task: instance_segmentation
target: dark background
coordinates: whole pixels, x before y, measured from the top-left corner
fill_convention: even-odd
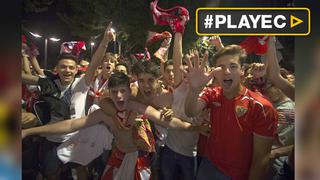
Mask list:
[[[21,34],[24,33],[22,26],[26,26],[30,31],[43,29],[42,32],[54,32],[57,37],[62,38],[66,38],[62,41],[74,40],[70,27],[63,23],[56,15],[56,9],[63,7],[66,1],[55,1],[48,9],[48,11],[40,12],[25,12],[23,5],[23,1],[19,0],[7,1],[1,6],[0,15],[1,24],[0,33],[0,61],[1,65],[0,76],[0,98],[1,110],[6,109],[10,111],[4,119],[1,115],[1,132],[8,132],[7,140],[8,144],[1,144],[0,156],[14,159],[14,164],[5,163],[1,161],[0,168],[7,170],[0,173],[4,177],[10,178],[19,176],[19,171],[21,162],[20,153],[21,149],[20,130],[21,76],[21,61],[20,57],[21,43]],[[310,35],[305,37],[295,37],[293,41],[282,37],[278,37],[281,41],[287,47],[294,47],[293,53],[296,70],[296,81],[297,97],[301,97],[304,95],[305,83],[310,77],[310,70],[313,69],[312,55],[316,45],[319,45],[319,22],[318,17],[320,17],[319,10],[319,5],[318,1],[310,1],[300,0],[295,2],[296,7],[306,7],[310,8],[312,14],[311,18],[312,22],[311,24],[312,28]],[[220,5],[237,6],[266,6],[270,7],[281,6],[286,6],[289,1],[253,1],[249,0],[243,1],[224,1]],[[185,38],[184,41],[188,39],[194,40],[195,34],[191,24],[187,29],[187,33],[191,34],[189,38]],[[225,43],[229,43],[239,41],[242,37],[232,38],[222,37]],[[159,5],[164,8],[169,7],[163,5],[170,2],[169,0],[165,1],[160,0]],[[57,52],[49,52],[51,60],[57,57]],[[192,4],[201,2],[191,1],[179,1],[179,3],[185,3]],[[213,2],[206,5],[214,6],[217,2]],[[140,1],[148,6],[148,1]],[[39,41],[39,48],[43,46]],[[35,24],[38,24],[39,29],[35,27]],[[120,2],[130,2],[129,1],[117,1]],[[301,144],[296,145],[301,148]],[[306,106],[305,103],[300,106]],[[204,1],[200,4],[208,2]],[[150,14],[147,10],[146,14]],[[44,52],[40,49],[40,53]],[[296,121],[304,121],[300,119]],[[55,27],[57,29],[52,31]]]
[[[22,6],[22,16],[21,20],[22,32],[24,34],[37,45],[40,51],[39,62],[43,66],[44,52],[44,39],[36,39],[27,32],[32,32],[40,34],[46,37],[56,37],[62,40],[58,42],[48,41],[48,68],[53,68],[55,64],[55,60],[59,53],[61,43],[66,41],[77,40],[85,41],[87,50],[81,54],[81,57],[90,59],[90,42],[93,41],[97,44],[100,40],[105,27],[109,21],[113,20],[113,25],[117,32],[117,36],[118,42],[121,42],[122,50],[124,54],[143,52],[148,30],[160,32],[166,30],[171,31],[167,26],[154,26],[149,6],[151,0],[111,0],[107,1],[103,0],[67,0],[24,0]],[[285,7],[292,4],[294,0],[284,0],[280,1],[274,0],[257,1],[247,0],[204,0],[200,1],[184,0],[160,0],[158,4],[160,7],[166,9],[178,5],[184,6],[189,10],[190,16],[190,20],[187,25],[183,41],[184,52],[194,46],[196,41],[199,37],[195,32],[195,13],[197,8],[202,7],[211,7],[224,6],[235,7],[242,6],[247,7],[251,6],[262,7]],[[293,54],[294,46],[294,42],[292,37],[278,37],[284,48],[282,51],[284,57],[283,66],[294,72]],[[224,44],[238,44],[242,41],[244,37],[221,37]],[[108,51],[117,52],[117,44],[113,44],[109,46]],[[152,53],[156,50],[159,44],[155,44],[148,49]]]

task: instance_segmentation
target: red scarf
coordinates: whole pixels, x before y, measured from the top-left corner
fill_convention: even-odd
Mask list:
[[[244,49],[245,49],[247,54],[255,53],[257,55],[262,55],[266,53],[268,48],[268,43],[269,37],[267,36],[262,36],[258,37],[248,37],[243,41],[240,44],[240,46]]]
[[[102,75],[101,74],[97,76],[93,84],[90,86],[89,91],[89,95],[95,97],[100,97],[102,96],[105,89],[106,88],[107,88],[108,79],[104,79]]]
[[[181,6],[176,6],[172,8],[168,9],[163,9],[158,6],[157,7],[158,0],[156,0],[152,2],[151,1],[150,5],[152,16],[153,14],[154,25],[170,25],[171,28],[174,33],[178,32],[183,33],[184,33],[185,28],[184,25],[181,24],[181,16],[185,16],[188,22],[189,20],[189,13],[187,9]]]
[[[158,41],[168,38],[172,38],[172,34],[170,32],[166,31],[165,31],[161,33],[154,32],[150,31],[148,31],[148,35],[146,45],[150,45]]]

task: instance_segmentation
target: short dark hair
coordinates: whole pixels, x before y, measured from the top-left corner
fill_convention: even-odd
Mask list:
[[[77,65],[78,61],[78,58],[72,54],[70,53],[63,53],[59,55],[57,59],[57,64],[58,64],[60,60],[65,59],[67,59],[74,60]]]
[[[113,88],[120,85],[124,85],[130,87],[130,81],[129,77],[125,74],[121,72],[116,72],[112,73],[108,80],[108,88]]]
[[[124,66],[126,69],[128,74],[131,74],[129,72],[129,68],[127,64],[123,62],[119,63],[118,62],[115,66],[115,68],[118,66]]]
[[[173,65],[173,61],[174,60],[171,59],[167,60],[164,64],[164,68],[165,70],[168,65]]]
[[[213,57],[213,62],[214,60],[215,64],[217,63],[217,59],[225,55],[229,55],[238,56],[239,58],[239,64],[242,66],[245,61],[247,57],[247,55],[245,51],[241,46],[237,45],[230,45],[226,46],[222,49],[217,52]]]
[[[160,72],[160,68],[156,63],[149,61],[138,61],[132,68],[132,72],[133,74],[138,76],[139,74],[146,73],[151,74],[155,77],[157,78],[160,77],[161,73]]]

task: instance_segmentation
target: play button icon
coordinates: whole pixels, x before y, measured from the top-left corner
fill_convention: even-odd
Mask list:
[[[292,28],[302,23],[304,21],[292,15],[290,15],[290,27]]]

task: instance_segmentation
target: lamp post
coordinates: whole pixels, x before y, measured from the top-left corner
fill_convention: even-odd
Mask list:
[[[44,55],[45,53],[44,58],[44,69],[48,68],[47,67],[47,54],[48,38],[46,36],[45,39],[45,48],[44,52],[45,50]],[[38,34],[30,32],[31,35],[37,38],[42,38],[42,36]],[[49,39],[50,40],[56,42],[60,41],[60,39],[52,37],[50,38]]]
[[[91,44],[91,57],[93,53],[93,46],[96,44],[93,42],[91,42],[90,46]]]
[[[46,37],[45,40],[45,51],[44,64],[44,69],[48,68],[47,67],[47,43],[48,41]]]

